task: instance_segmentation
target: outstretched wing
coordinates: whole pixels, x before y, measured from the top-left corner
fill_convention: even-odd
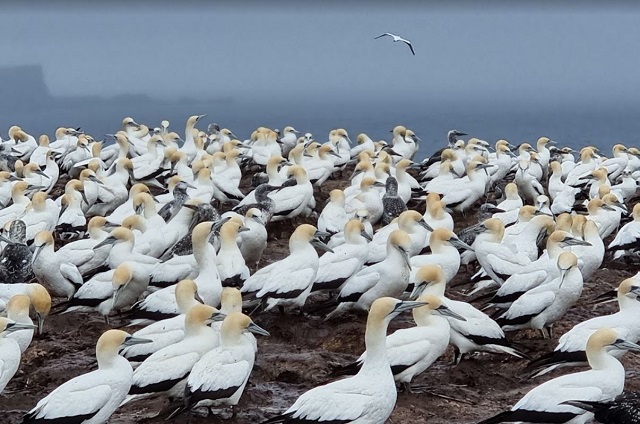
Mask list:
[[[389,33],[385,33],[381,35],[374,38],[374,39],[378,39],[383,37],[386,36],[391,36],[393,35]]]
[[[403,42],[408,45],[413,55],[415,56],[415,52],[413,47],[410,41],[406,40],[403,39]]]

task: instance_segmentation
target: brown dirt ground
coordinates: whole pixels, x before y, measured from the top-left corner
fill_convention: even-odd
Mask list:
[[[206,418],[192,414],[185,414],[173,420],[177,424],[224,422],[231,424],[250,424],[257,423],[286,409],[300,394],[313,387],[328,381],[327,374],[331,369],[330,364],[342,364],[355,360],[364,348],[363,332],[366,316],[354,314],[326,323],[320,315],[299,316],[295,313],[288,315],[269,312],[255,315],[253,320],[271,333],[271,337],[259,337],[259,349],[254,370],[238,407],[236,419],[221,419],[229,417],[229,410],[223,410],[215,417]],[[527,380],[521,373],[527,361],[508,356],[484,354],[465,359],[457,366],[450,366],[453,355],[451,349],[413,382],[428,385],[432,393],[414,394],[399,393],[396,407],[389,421],[396,424],[423,423],[474,423],[509,407],[535,385],[568,371],[560,371],[536,380]],[[60,384],[75,376],[95,369],[94,347],[99,335],[108,328],[99,316],[74,313],[47,317],[44,336],[36,337],[23,357],[21,367],[0,398],[0,422],[17,423],[22,415]],[[554,348],[559,336],[579,322],[595,316],[615,312],[616,305],[611,303],[593,308],[586,302],[597,295],[615,287],[621,280],[634,274],[639,269],[623,264],[606,261],[586,284],[581,299],[555,327],[555,337],[551,340],[542,340],[537,332],[524,332],[511,335],[535,357]],[[143,422],[152,424],[166,422],[155,415],[168,403],[164,398],[131,403],[115,412],[109,422],[116,424]],[[288,255],[287,240],[293,225],[280,225],[269,230],[279,238],[270,240],[263,266]],[[622,359],[628,374],[626,390],[640,390],[640,380],[636,378],[640,363],[640,357],[628,354]],[[470,274],[462,271],[451,284],[449,296],[461,299],[460,286],[468,281]],[[334,180],[326,183],[317,197],[320,209],[330,190],[344,184]],[[412,325],[410,315],[406,314],[392,322],[390,331]],[[468,216],[461,220],[460,228],[472,222],[474,217]]]

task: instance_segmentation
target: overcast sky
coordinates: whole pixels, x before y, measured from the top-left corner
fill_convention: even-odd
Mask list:
[[[445,2],[419,2],[351,3],[348,7],[342,2],[234,2],[222,8],[206,2],[132,2],[109,1],[97,6],[83,2],[50,1],[46,2],[19,2],[3,6],[3,44],[0,65],[42,64],[49,89],[55,95],[145,93],[155,97],[233,95],[243,100],[270,97],[293,102],[298,97],[351,99],[374,94],[397,99],[448,98],[497,102],[516,99],[521,102],[572,102],[615,103],[633,101],[640,95],[639,68],[640,8],[628,3],[581,3],[581,7],[552,2],[520,3],[517,7],[511,2],[464,2],[451,7]],[[386,31],[399,33],[413,41],[417,56],[412,56],[407,46],[384,39],[372,39]]]

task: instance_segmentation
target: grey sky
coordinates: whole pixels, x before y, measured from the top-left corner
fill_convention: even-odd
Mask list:
[[[4,12],[3,45],[0,66],[28,63],[42,63],[47,83],[53,95],[118,94],[142,91],[155,97],[233,95],[241,99],[263,101],[266,95],[293,102],[299,96],[345,99],[374,94],[399,99],[443,98],[472,99],[493,102],[516,99],[521,102],[572,102],[615,103],[632,101],[640,94],[638,44],[640,40],[640,8],[610,2],[608,7],[595,7],[590,3],[582,8],[544,4],[517,8],[507,3],[468,2],[452,8],[443,3],[383,3],[373,7],[361,2],[346,7],[337,2],[259,3],[220,7],[203,2],[145,3],[110,2],[92,7],[79,2],[53,2],[9,7]],[[388,39],[372,40],[385,31],[397,32],[413,41],[417,55],[412,57],[407,47]]]

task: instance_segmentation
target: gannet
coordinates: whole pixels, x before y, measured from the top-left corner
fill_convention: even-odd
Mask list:
[[[395,230],[399,229],[407,233],[411,240],[411,246],[408,252],[409,257],[413,256],[421,252],[424,247],[426,247],[430,231],[432,230],[424,220],[421,214],[414,210],[408,210],[401,213],[397,220],[382,228],[376,232],[368,246],[369,253],[367,263],[374,263],[379,262],[385,259],[387,252],[387,241],[389,237]]]
[[[249,317],[239,312],[233,312],[225,317],[220,332],[220,345],[212,350],[204,354],[194,366],[188,378],[184,394],[184,407],[172,414],[172,418],[178,412],[201,406],[221,405],[228,405],[233,409],[238,403],[253,368],[256,353],[250,338],[243,337],[243,333],[249,332],[265,336],[270,336],[268,332],[255,324]]]
[[[346,198],[345,205],[345,210],[350,217],[357,209],[364,209],[368,211],[371,223],[376,223],[381,219],[383,212],[383,206],[381,197],[375,188],[378,187],[384,187],[383,183],[379,182],[373,177],[364,177],[360,183],[360,192],[351,196]]]
[[[194,188],[196,187],[184,181],[179,181],[174,187],[172,191],[173,199],[165,204],[157,213],[167,222],[171,221],[177,214],[185,203],[190,197],[186,191],[190,188]]]
[[[30,199],[24,194],[29,188],[28,182],[18,181],[13,186],[11,190],[11,199],[13,204],[5,207],[0,210],[0,227],[2,227],[9,222],[17,219],[24,214],[26,208],[30,202]]]
[[[121,346],[127,346],[148,342],[147,340],[133,337],[121,330],[109,330],[101,335],[96,346],[96,356],[98,364],[98,369],[74,378],[59,386],[47,396],[38,402],[36,406],[23,417],[23,423],[59,422],[69,423],[74,422],[88,424],[96,424],[106,422],[120,404],[127,394],[131,385],[133,372],[131,366],[127,360],[118,355],[118,351]]]
[[[154,322],[137,331],[133,335],[136,337],[142,337],[151,340],[151,343],[127,347],[122,352],[123,356],[136,365],[145,359],[153,353],[169,345],[176,343],[184,338],[184,331],[185,315],[191,307],[199,303],[203,303],[202,298],[199,296],[196,283],[192,280],[182,280],[176,285],[175,292],[175,298],[179,311],[179,315]]]
[[[29,296],[25,294],[16,294],[8,302],[5,309],[7,318],[11,321],[17,323],[27,326],[30,328],[17,331],[14,331],[4,336],[6,338],[10,338],[16,341],[20,349],[23,354],[30,344],[37,328],[29,316],[31,301]]]
[[[219,306],[222,287],[216,264],[216,252],[214,248],[208,241],[213,228],[213,222],[204,222],[199,224],[194,228],[192,237],[193,247],[193,254],[198,264],[199,274],[194,280],[198,287],[198,292],[206,304]],[[178,315],[180,311],[175,300],[175,284],[152,293],[133,307],[129,314],[136,324],[142,324]]]
[[[344,226],[345,243],[340,245],[333,249],[333,252],[327,252],[319,258],[319,265],[317,274],[313,284],[312,291],[327,290],[337,290],[341,288],[343,283],[363,267],[368,257],[367,243],[368,243],[364,225],[357,219],[352,219]]]
[[[589,213],[587,219],[596,223],[600,237],[604,239],[610,235],[618,228],[621,217],[621,208],[625,208],[624,205],[618,202],[614,194],[607,194],[601,199],[594,199],[588,202],[587,208]]]
[[[368,317],[365,338],[367,357],[360,370],[355,376],[317,387],[301,395],[292,406],[281,415],[268,419],[264,424],[307,422],[348,422],[364,424],[377,424],[385,422],[390,415],[395,405],[397,396],[394,380],[385,346],[386,331],[390,320],[402,312],[424,305],[420,302],[400,301],[392,298],[384,297],[373,302]]]
[[[632,221],[624,225],[617,233],[613,241],[609,245],[607,249],[613,253],[614,260],[626,255],[630,255],[636,252],[640,249],[640,202],[633,206],[632,215]]]
[[[598,270],[604,259],[605,247],[596,225],[593,221],[587,220],[584,215],[575,215],[573,219],[574,227],[580,231],[583,240],[589,244],[585,245],[576,245],[570,249],[579,258],[579,267],[583,277],[584,281],[588,281],[595,271]]]
[[[367,150],[375,151],[375,146],[373,141],[366,133],[361,133],[357,136],[356,141],[357,145],[350,149],[350,157],[354,158],[364,151]]]
[[[394,230],[387,240],[387,254],[384,260],[373,265],[363,268],[348,279],[344,284],[337,299],[339,303],[336,309],[326,316],[326,321],[334,316],[340,314],[349,309],[355,308],[368,310],[376,299],[390,295],[398,297],[404,292],[408,285],[410,272],[409,253],[411,246],[411,240],[408,234],[401,230]]]
[[[0,302],[8,303],[11,298],[19,294],[24,294],[28,296],[31,303],[34,307],[39,334],[43,334],[44,321],[51,309],[51,297],[46,289],[38,283],[27,283],[7,284],[0,284]]]
[[[565,179],[565,183],[571,186],[575,186],[579,184],[579,179],[585,176],[595,169],[598,163],[595,160],[595,153],[592,147],[586,147],[581,149],[580,156],[580,161],[576,163],[575,167],[568,172]]]
[[[446,205],[440,201],[440,197],[437,193],[432,193],[427,195],[425,212],[422,219],[433,229],[444,228],[450,230],[454,230],[454,224],[452,216],[445,209]]]
[[[244,227],[248,229],[239,234],[240,242],[239,248],[247,266],[251,266],[255,269],[257,269],[263,254],[267,246],[267,239],[268,235],[263,218],[263,213],[258,208],[249,208],[244,217]]]
[[[578,299],[582,293],[583,279],[578,266],[578,258],[572,252],[564,252],[558,256],[557,266],[561,274],[553,280],[529,290],[512,303],[508,310],[496,319],[505,331],[510,331],[529,328],[541,330],[545,338],[552,333],[551,329],[554,322],[562,318],[567,311]]]
[[[505,422],[547,423],[551,422],[576,423],[587,423],[593,415],[581,409],[563,404],[567,400],[601,401],[616,397],[623,391],[625,376],[625,371],[621,363],[609,354],[608,349],[612,347],[639,351],[640,347],[636,344],[621,339],[613,329],[603,328],[594,333],[587,342],[587,356],[591,370],[562,376],[546,382],[538,386],[530,391],[508,411],[499,414],[491,418],[482,421],[478,424],[489,424]]]
[[[318,218],[318,229],[321,231],[330,233],[332,235],[341,231],[348,220],[347,214],[345,208],[345,199],[344,192],[339,189],[335,189],[330,192],[329,201],[323,209]]]
[[[128,196],[128,191],[127,187],[130,179],[133,180],[133,164],[130,159],[125,157],[117,161],[115,165],[115,172],[106,177],[101,180],[103,184],[99,186],[98,199],[87,212],[87,216],[106,216],[127,200]]]
[[[158,350],[142,362],[136,369],[133,374],[132,384],[128,395],[121,404],[127,403],[133,400],[137,400],[165,394],[172,398],[180,396],[184,393],[187,378],[194,364],[207,352],[219,345],[219,336],[217,331],[207,325],[218,313],[217,309],[207,305],[198,304],[191,307],[185,317],[185,335],[182,340]]]
[[[95,249],[93,248],[109,236],[108,232],[103,229],[107,222],[105,218],[96,216],[90,219],[87,228],[87,232],[90,238],[75,241],[62,246],[58,251],[58,255],[63,255],[66,260],[71,264],[75,265],[80,273],[84,276],[90,275],[105,263],[110,251],[112,245],[106,245]]]
[[[330,250],[320,239],[328,235],[319,231],[313,226],[308,224],[299,225],[289,239],[290,255],[279,261],[273,263],[257,271],[246,279],[241,289],[242,293],[254,293],[257,298],[265,302],[267,310],[277,306],[293,305],[302,308],[310,292],[318,270],[319,262],[317,253],[313,246],[326,250]]]
[[[460,255],[457,249],[472,250],[471,246],[461,241],[452,231],[445,228],[438,228],[433,231],[429,237],[430,254],[415,255],[410,258],[411,269],[410,278],[410,283],[415,284],[417,271],[422,267],[426,265],[440,265],[444,274],[445,281],[450,281],[458,273],[460,266]]]
[[[292,176],[295,183],[289,187],[286,183],[269,195],[275,204],[273,214],[272,221],[276,222],[288,219],[294,218],[300,215],[308,217],[315,206],[315,200],[313,194],[313,189],[306,172],[302,166],[294,165],[287,170],[287,175]]]
[[[411,295],[412,298],[428,294],[439,297],[449,309],[459,315],[465,317],[465,321],[447,318],[450,325],[450,342],[454,347],[454,364],[459,363],[465,353],[480,351],[495,353],[506,353],[520,358],[526,356],[510,345],[499,325],[487,315],[468,303],[449,299],[445,297],[446,282],[442,269],[437,265],[426,265],[419,269],[416,275],[414,289]]]
[[[240,233],[249,229],[244,227],[241,219],[234,220],[233,219],[221,225],[220,234],[220,248],[216,257],[216,263],[223,288],[228,286],[237,287],[241,287],[250,274],[249,269],[246,264],[243,256],[237,244],[236,239]]]
[[[467,165],[467,176],[453,181],[444,182],[437,187],[429,186],[428,191],[440,194],[442,196],[441,201],[446,204],[448,208],[458,211],[463,212],[484,195],[487,176],[485,172],[479,172],[494,165],[484,163],[474,160]]]
[[[32,264],[33,256],[30,249],[26,244],[26,225],[20,220],[15,220],[10,223],[8,236],[5,240],[7,244],[0,255],[0,282],[7,284],[26,283],[33,275]]]
[[[16,331],[25,330],[32,330],[37,327],[31,324],[26,324],[14,322],[6,318],[0,317],[0,394],[17,371],[20,363],[21,355],[21,350],[17,341],[7,336]]]
[[[26,226],[26,241],[33,240],[36,234],[41,230],[53,231],[58,220],[60,209],[53,200],[47,198],[47,194],[43,192],[37,192],[32,197],[31,202],[25,209],[25,213],[20,219]]]
[[[465,322],[465,318],[451,311],[438,296],[424,295],[416,299],[426,305],[413,309],[413,316],[416,326],[397,330],[392,334],[386,337],[386,348],[392,372],[396,382],[402,383],[407,393],[412,393],[411,380],[424,371],[437,359],[444,354],[449,344],[450,332],[450,327],[445,315]],[[341,367],[338,371],[338,375],[355,373],[360,369],[368,353],[364,352],[355,363]]]
[[[560,367],[582,365],[586,364],[587,359],[585,351],[588,338],[600,328],[612,328],[624,339],[635,343],[640,337],[640,327],[637,320],[637,315],[640,311],[640,303],[638,299],[640,292],[639,274],[622,281],[617,289],[617,299],[620,311],[610,315],[595,317],[577,324],[570,330],[561,336],[554,351],[544,355],[531,362],[526,369],[530,371],[536,371],[535,376],[540,376]],[[612,350],[611,354],[619,360],[626,351],[624,350]]]
[[[179,149],[187,155],[189,163],[193,161],[195,158],[198,150],[195,143],[193,134],[193,130],[197,122],[201,119],[207,115],[195,115],[189,117],[186,123],[184,145]]]

